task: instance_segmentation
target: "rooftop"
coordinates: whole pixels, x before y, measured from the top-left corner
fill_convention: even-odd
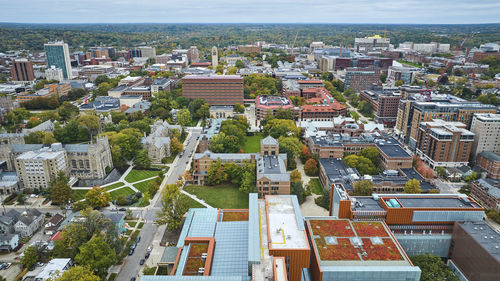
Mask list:
[[[411,158],[410,154],[403,149],[396,140],[391,137],[385,140],[377,140],[376,143],[377,147],[386,155],[389,157],[406,158]]]
[[[182,80],[221,80],[226,79],[243,80],[243,78],[241,76],[237,75],[189,75],[184,77],[183,76]]]
[[[456,197],[452,196],[446,197],[408,197],[400,196],[396,199],[401,203],[401,207],[412,208],[481,208],[478,204],[470,200],[466,197]]]
[[[299,205],[295,196],[290,196],[283,195],[279,196],[266,196],[267,205],[266,206],[268,240],[271,248],[276,249],[309,249],[308,241],[304,230],[305,230]]]
[[[492,161],[496,161],[500,162],[500,155],[495,153],[491,151],[483,151],[485,152],[481,152],[480,155]]]
[[[366,266],[370,265],[375,266],[407,266],[411,265],[403,250],[394,238],[384,222],[372,221],[358,221],[354,222],[347,220],[342,220],[331,217],[316,217],[307,219],[307,226],[312,236],[314,249],[319,257],[321,266]]]
[[[458,224],[466,232],[478,243],[498,262],[500,262],[500,234],[493,230],[489,225],[484,222],[463,222]]]

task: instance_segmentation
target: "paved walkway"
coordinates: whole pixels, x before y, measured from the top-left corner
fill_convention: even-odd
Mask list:
[[[328,216],[329,214],[328,210],[325,209],[317,205],[316,206],[315,199],[322,195],[319,195],[312,193],[312,195],[307,197],[305,202],[301,205],[300,206],[301,212],[303,216]],[[313,178],[318,178],[316,177],[311,177],[305,174],[304,167],[304,165],[299,158],[296,158],[297,168],[298,171],[301,172],[302,176],[302,181],[304,186],[309,183],[309,181]]]
[[[194,200],[208,208],[213,208],[212,206],[208,205],[205,201],[198,198],[196,196],[189,193],[182,189],[181,188],[181,192],[186,195],[193,199]]]

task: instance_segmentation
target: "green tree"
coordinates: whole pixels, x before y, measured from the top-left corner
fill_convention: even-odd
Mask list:
[[[300,204],[304,203],[306,199],[306,197],[303,186],[302,187],[302,182],[298,181],[300,182],[297,182],[291,183],[291,194],[297,196],[297,199],[299,203]]]
[[[17,200],[16,198],[17,203],[22,204],[26,203],[25,202],[25,197],[24,193],[21,192],[17,194]]]
[[[64,205],[68,204],[72,198],[73,195],[72,190],[68,183],[70,179],[66,175],[64,171],[59,171],[56,177],[55,177],[50,181],[49,186],[50,194],[50,198],[53,204],[59,205],[63,204]]]
[[[444,177],[445,175],[446,169],[443,167],[439,166],[435,168],[436,172],[439,177]]]
[[[29,268],[32,266],[38,261],[39,257],[38,250],[36,246],[30,246],[24,251],[24,255],[20,258],[20,262],[25,268]]]
[[[319,206],[323,207],[324,209],[329,210],[330,208],[330,192],[326,189],[324,189],[323,194],[315,199],[315,203]]]
[[[184,127],[188,125],[192,122],[191,114],[190,114],[189,110],[185,109],[181,109],[177,114],[177,120],[178,124]]]
[[[358,109],[360,112],[361,113],[366,116],[371,116],[373,113],[372,105],[366,101],[361,101],[358,105]]]
[[[183,217],[188,210],[188,206],[187,197],[181,193],[178,186],[174,184],[169,184],[163,189],[161,199],[162,207],[161,211],[157,214],[158,216],[157,224],[168,224],[167,228],[170,230],[177,230],[181,226]]]
[[[403,86],[404,82],[405,81],[400,80],[396,80],[398,81],[395,81],[394,85],[397,87]]]
[[[287,137],[290,136],[298,137],[300,133],[301,129],[297,127],[294,121],[293,120],[279,119],[274,119],[267,121],[267,122],[264,127],[264,135],[270,135],[274,138],[277,139],[281,136]]]
[[[225,168],[220,159],[217,159],[217,160],[211,163],[208,170],[206,180],[206,184],[209,185],[218,185],[228,180],[228,175],[225,170]]]
[[[144,149],[141,149],[137,154],[135,159],[134,160],[134,165],[139,169],[146,169],[150,167],[151,165],[151,159],[149,158],[148,151]]]
[[[238,103],[237,102],[234,106],[234,112],[240,113],[244,113],[245,112],[245,108],[242,104]]]
[[[385,83],[387,78],[387,74],[383,73],[380,75],[380,79],[382,83]]]
[[[235,67],[237,67],[239,69],[246,67],[245,66],[242,60],[237,60],[235,63]]]
[[[95,186],[87,192],[85,196],[85,198],[93,208],[102,207],[108,206],[109,202],[111,202],[111,196],[110,194],[99,187]]]
[[[76,266],[70,267],[68,270],[64,271],[62,275],[54,280],[55,281],[100,281],[101,279],[97,276],[89,269],[87,267],[83,267],[83,266],[78,265]]]
[[[457,281],[459,280],[453,273],[449,267],[444,263],[440,257],[434,255],[428,254],[422,255],[417,255],[410,258],[413,264],[421,269],[421,274],[420,281]]]
[[[88,242],[79,247],[79,253],[75,257],[75,262],[81,265],[89,267],[92,271],[96,272],[98,276],[102,278],[106,276],[108,268],[113,265],[116,261],[116,254],[114,249],[112,249],[104,239],[104,238],[99,235],[94,237]]]
[[[172,155],[176,155],[180,153],[183,149],[183,144],[179,141],[177,137],[173,137],[171,140],[170,145],[171,153]]]
[[[98,116],[89,114],[84,114],[86,115],[80,115],[78,118],[78,124],[83,127],[87,129],[90,133],[91,137],[91,139],[93,135],[97,134],[100,129],[100,120]]]
[[[406,193],[410,193],[412,194],[417,193],[421,193],[422,191],[420,187],[420,181],[416,179],[409,179],[406,183],[403,189],[403,192]]]
[[[373,182],[369,180],[362,180],[354,183],[354,187],[353,194],[356,196],[369,196],[372,194],[374,186]]]

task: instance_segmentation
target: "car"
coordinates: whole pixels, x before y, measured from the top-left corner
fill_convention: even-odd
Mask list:
[[[136,277],[133,277],[129,280],[132,281],[136,281]]]
[[[135,245],[136,244],[138,244],[141,239],[141,236],[138,236],[136,239]]]
[[[3,270],[6,265],[6,263],[1,263],[0,266],[0,270]]]
[[[121,209],[117,209],[120,211],[126,211],[126,208],[119,208]]]
[[[133,255],[135,249],[133,248],[131,248],[128,255],[130,256]]]
[[[145,259],[148,259],[150,255],[150,253],[148,252],[146,252],[145,257]]]
[[[9,267],[10,269],[10,266],[13,264],[11,263],[7,263],[5,267],[4,268],[6,271]]]
[[[144,265],[145,261],[145,259],[141,259],[140,261],[140,265]]]

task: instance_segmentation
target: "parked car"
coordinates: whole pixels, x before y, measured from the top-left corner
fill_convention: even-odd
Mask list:
[[[0,270],[3,270],[6,265],[6,263],[1,263],[0,266]]]
[[[10,269],[10,266],[13,264],[11,263],[7,263],[5,267],[4,268],[6,271],[9,267]]]
[[[132,281],[136,281],[136,277],[133,277],[129,280]]]
[[[126,211],[126,208],[119,208],[121,209],[117,209],[120,211]]]
[[[133,248],[131,248],[128,255],[130,256],[133,255],[135,249]]]
[[[138,236],[136,239],[135,244],[138,244],[141,239],[141,236]]]
[[[140,265],[144,265],[145,261],[145,259],[141,259],[140,261]]]

